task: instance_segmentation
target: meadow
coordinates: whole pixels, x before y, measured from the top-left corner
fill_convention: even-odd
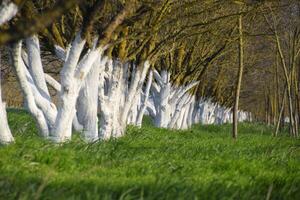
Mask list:
[[[71,142],[59,145],[40,139],[34,121],[26,112],[18,110],[9,110],[9,123],[16,140],[15,144],[0,147],[0,199],[143,199],[300,199],[300,141],[286,136],[283,132],[278,138],[271,137],[272,129],[263,125],[243,123],[239,127],[239,137],[237,141],[231,140],[231,125],[218,126],[212,125],[205,126],[197,125],[191,129],[183,131],[172,131],[153,127],[150,120],[146,119],[142,129],[129,127],[125,137],[89,144],[85,143],[77,133]]]

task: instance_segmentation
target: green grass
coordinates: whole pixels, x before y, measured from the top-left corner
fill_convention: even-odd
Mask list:
[[[146,120],[144,128],[140,130],[130,127],[125,137],[115,140],[90,144],[84,143],[79,136],[74,136],[74,140],[68,144],[56,145],[38,138],[34,122],[24,111],[10,110],[9,115],[9,122],[16,138],[16,143],[10,146],[0,147],[0,199],[133,199],[266,199],[269,193],[270,199],[300,199],[300,141],[283,136],[276,138],[271,137],[271,130],[261,125],[240,124],[240,137],[235,143],[230,137],[230,126],[195,126],[192,130],[182,131],[171,131],[152,127],[150,121]]]

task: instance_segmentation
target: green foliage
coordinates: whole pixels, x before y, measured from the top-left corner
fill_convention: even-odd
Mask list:
[[[113,140],[91,144],[84,143],[77,134],[70,144],[55,145],[36,136],[37,132],[32,119],[22,111],[10,110],[9,115],[9,122],[16,138],[16,143],[10,146],[0,147],[0,199],[266,199],[269,192],[271,199],[297,199],[300,195],[300,142],[284,136],[272,139],[270,130],[261,125],[240,124],[240,138],[235,143],[230,137],[230,126],[196,126],[190,130],[184,131],[175,131],[153,128],[150,120],[146,119],[145,127],[141,129],[129,128],[126,136],[117,140]]]

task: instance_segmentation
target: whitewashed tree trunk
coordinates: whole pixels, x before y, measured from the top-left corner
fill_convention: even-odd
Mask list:
[[[216,124],[220,125],[226,123],[232,123],[232,113],[231,108],[227,108],[220,105],[216,103],[214,103],[209,99],[200,99],[196,101],[195,99],[188,105],[190,105],[189,118],[187,121],[188,125],[188,127],[191,127],[190,121],[194,124],[200,123],[203,124]],[[241,121],[245,121],[250,119],[251,113],[243,112],[244,111],[239,111],[239,120]],[[178,121],[177,123],[177,127],[178,127],[180,123]]]
[[[7,120],[6,108],[6,104],[1,100],[1,93],[0,95],[0,123],[0,144],[8,144],[14,142],[14,139],[11,133]]]
[[[30,85],[37,106],[43,113],[47,121],[49,132],[53,128],[57,113],[56,106],[51,102],[51,98],[47,86],[40,55],[40,47],[38,39],[35,35],[31,37],[26,39],[26,46],[28,51],[28,55],[25,51],[22,51],[22,60],[20,60],[21,65],[25,64],[27,67],[23,66],[25,72],[27,77],[27,80]]]
[[[227,123],[232,123],[233,121],[233,114],[231,109],[228,109],[227,116],[227,121],[228,119]]]
[[[100,116],[99,138],[103,139],[109,139],[123,133],[121,129],[120,116],[118,116],[121,105],[119,105],[121,97],[119,86],[120,88],[120,84],[122,77],[122,68],[121,64],[117,61],[109,60],[106,64],[106,77],[104,73],[100,74],[99,91]]]
[[[180,129],[187,129],[188,127],[186,123],[187,117],[187,107],[188,109],[190,102],[191,104],[192,97],[193,96],[187,93],[181,97],[178,101],[176,105],[175,111],[173,111],[171,119],[169,123],[168,124],[168,128],[175,129],[175,128]],[[175,125],[178,120],[177,128]]]
[[[59,94],[59,105],[58,112],[53,130],[51,131],[51,135],[52,139],[56,142],[62,142],[71,139],[72,128],[72,124],[74,116],[76,112],[75,108],[78,92],[79,84],[74,77],[76,68],[78,64],[81,53],[85,44],[85,40],[82,39],[79,33],[76,38],[73,42],[68,57],[67,57],[61,72],[61,90]]]
[[[216,105],[212,103],[211,102],[209,113],[208,124],[214,124],[215,122],[215,115]]]
[[[11,133],[8,123],[7,119],[6,106],[5,102],[2,102],[2,98],[1,83],[1,59],[0,61],[0,144],[8,144],[14,142],[14,139]],[[1,54],[0,56],[1,58]]]
[[[72,135],[72,124],[74,117],[76,113],[76,104],[80,89],[82,85],[92,66],[100,55],[102,55],[103,47],[96,48],[97,41],[94,42],[94,47],[88,51],[84,57],[80,61],[80,56],[82,52],[83,48],[85,44],[85,40],[81,38],[80,34],[77,35],[71,46],[70,51],[68,54],[61,73],[61,90],[59,96],[59,103],[58,112],[54,126],[51,132],[51,139],[57,142],[62,142],[70,140]]]
[[[98,107],[98,84],[99,76],[100,62],[95,62],[84,83],[81,90],[80,91],[76,106],[77,110],[77,115],[79,123],[83,125],[83,135],[86,141],[94,141],[98,140],[98,119],[97,115]]]
[[[188,110],[189,112],[188,106],[186,106],[182,109],[184,110],[183,121],[182,119],[181,127],[178,129],[184,130],[189,128],[188,123]]]
[[[201,111],[200,105],[201,99],[199,100],[195,100],[194,106],[193,117],[192,115],[193,123],[193,124],[197,124],[200,123],[200,119]]]
[[[61,74],[61,84],[49,76],[44,74],[43,68],[40,56],[40,51],[38,39],[34,36],[26,40],[28,54],[24,51],[22,51],[22,42],[18,42],[14,49],[13,56],[14,66],[24,97],[27,108],[37,121],[42,135],[51,139],[56,142],[63,142],[71,139],[72,131],[72,123],[76,123],[80,126],[75,116],[76,110],[75,105],[82,85],[93,64],[97,58],[101,57],[104,48],[100,47],[96,48],[97,41],[94,42],[94,46],[85,54],[80,61],[80,58],[85,42],[78,33],[70,48],[65,55],[64,64]],[[46,82],[51,83],[52,86],[59,91],[59,103],[57,107],[52,103],[46,83]],[[28,71],[26,65],[27,65],[29,70]]]
[[[178,128],[181,129],[186,129],[191,128],[193,120],[192,121],[192,116],[193,104],[194,96],[187,93],[183,96],[185,96],[185,99],[183,105],[181,107],[184,113],[180,128],[179,126]]]
[[[187,119],[187,124],[188,128],[191,128],[194,123],[194,114],[195,110],[194,112],[195,108],[195,96],[192,96],[192,98],[189,104],[189,109]]]
[[[65,62],[70,52],[71,46],[71,45],[68,46],[66,50],[61,47],[57,45],[55,45],[55,53],[58,58],[62,61]],[[61,89],[61,84],[49,75],[47,74],[45,74],[46,80],[47,83],[51,86],[59,93],[60,93]],[[75,114],[73,120],[72,125],[73,123],[73,129],[78,132],[83,132],[84,126],[79,122],[77,114]],[[81,94],[79,94],[79,99],[78,97],[77,104],[78,104],[80,97]],[[77,109],[81,109],[81,108],[81,107],[77,105]],[[86,84],[85,83],[83,87],[85,87]],[[86,108],[82,108],[84,111],[85,109]],[[89,95],[90,97],[93,95]],[[84,132],[87,133],[88,135],[88,132]],[[88,116],[93,116],[91,115],[90,115]]]
[[[198,108],[197,113],[193,116],[197,116],[196,117],[194,120],[197,121],[196,123],[200,122],[202,124],[217,124],[232,123],[232,113],[230,108],[227,108],[211,102],[211,100],[207,100],[201,99],[198,104]],[[241,117],[240,120],[248,118],[244,114],[242,119]],[[198,119],[200,120],[196,119],[196,118],[200,118]]]
[[[188,117],[188,113],[185,114],[186,109],[189,109],[189,105],[192,101],[193,97],[187,93],[189,90],[198,84],[198,82],[192,82],[185,86],[175,87],[177,86],[172,86],[170,82],[170,78],[171,74],[166,70],[162,70],[160,74],[155,70],[154,70],[153,74],[156,81],[152,83],[151,91],[153,102],[155,106],[155,112],[152,111],[151,113],[154,118],[154,123],[156,127],[167,128],[175,129],[173,128],[181,129],[182,127],[187,128],[192,122],[187,123],[185,120],[192,119]],[[152,109],[148,109],[151,111]]]
[[[169,104],[169,100],[171,93],[170,73],[165,70],[162,70],[161,75],[156,71],[154,71],[154,76],[158,84],[154,83],[153,82],[152,89],[152,94],[156,111],[156,115],[154,119],[154,123],[156,127],[167,128],[170,121],[172,105]],[[175,107],[172,108],[175,109]]]
[[[210,101],[211,100],[205,101],[203,100],[201,103],[201,117],[200,122],[203,124],[210,124],[211,122],[210,123],[212,109],[212,105]]]
[[[22,91],[24,96],[25,104],[28,110],[36,120],[39,128],[40,130],[40,134],[44,137],[48,137],[49,135],[49,129],[47,121],[41,109],[39,109],[35,100],[34,89],[34,85],[29,82],[28,79],[30,79],[29,74],[25,71],[27,70],[21,56],[22,47],[22,43],[21,41],[14,45],[15,46],[12,53],[13,53],[13,64],[15,71],[17,77]]]
[[[0,5],[0,26],[8,21],[9,21],[16,15],[18,11],[18,7],[15,3],[10,0],[3,0]]]
[[[143,117],[145,113],[148,103],[149,104],[148,102],[150,91],[151,86],[153,78],[153,71],[151,70],[149,74],[146,86],[145,91],[143,95],[143,100],[142,100],[140,108],[138,113],[136,125],[139,127],[143,126],[142,125]]]
[[[129,110],[129,114],[127,120],[127,124],[130,125],[136,126],[137,122],[137,119],[138,115],[141,105],[142,98],[142,94],[140,94],[137,98],[133,100],[133,105],[130,111]]]
[[[215,124],[216,124],[220,125],[224,123],[224,111],[223,107],[222,107],[219,105],[217,105],[217,106],[214,113],[215,117]]]
[[[127,123],[129,122],[130,112],[135,108],[139,102],[138,99],[142,93],[142,89],[150,65],[148,61],[145,62],[140,66],[135,67],[135,65],[130,66],[132,67],[130,77],[129,74],[130,70],[127,63],[124,64],[117,60],[111,60],[107,62],[106,71],[104,74],[100,75],[99,92],[100,116],[100,120],[99,137],[103,139],[109,139],[113,137],[119,137],[124,135]],[[136,119],[136,112],[131,116]]]
[[[145,61],[141,66],[137,66],[137,68],[135,71],[133,80],[131,80],[131,83],[128,89],[128,92],[125,99],[125,103],[123,108],[122,117],[122,122],[126,122],[131,109],[134,105],[135,107],[134,103],[138,103],[137,98],[141,95],[143,86],[146,78],[147,73],[150,67],[150,65],[149,61]]]
[[[98,99],[99,85],[98,85],[100,73],[103,73],[104,71],[106,59],[101,60],[100,56],[93,65],[91,70],[88,75],[80,91],[79,96],[77,102],[77,114],[79,123],[83,125],[83,135],[85,140],[89,142],[95,141],[99,139],[98,128]]]
[[[29,70],[35,85],[42,96],[49,100],[50,100],[50,96],[45,79],[42,62],[41,59],[41,55],[39,41],[36,35],[26,39],[26,44],[28,55],[28,62]]]
[[[9,127],[7,119],[6,106],[5,102],[2,102],[1,80],[1,59],[0,61],[0,144],[8,144],[14,142],[14,139],[11,133],[11,131]],[[16,15],[18,11],[18,7],[16,4],[9,0],[3,0],[0,5],[0,26],[8,21],[9,21]]]
[[[43,74],[45,75],[45,78],[46,82],[58,92],[62,91],[61,90],[61,86],[59,82],[54,79],[54,78],[47,74]],[[74,130],[78,132],[82,132],[83,130],[83,126],[80,124],[78,120],[77,115],[76,114],[73,119],[73,122],[72,122]],[[56,112],[55,116],[56,118],[56,114],[57,114]]]

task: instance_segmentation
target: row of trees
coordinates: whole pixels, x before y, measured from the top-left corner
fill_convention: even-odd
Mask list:
[[[273,4],[246,2],[240,4],[234,1],[205,1],[175,0],[139,1],[135,0],[123,1],[119,0],[109,1],[102,0],[80,1],[48,1],[13,1],[5,0],[0,7],[1,24],[0,37],[0,44],[8,46],[10,50],[11,64],[23,94],[25,107],[36,120],[41,136],[57,142],[63,142],[71,139],[73,129],[81,131],[85,140],[90,142],[100,139],[123,136],[128,124],[140,126],[145,113],[149,113],[157,127],[182,129],[190,127],[193,123],[232,122],[231,109],[235,98],[234,121],[249,120],[253,117],[246,112],[238,112],[238,104],[243,70],[240,70],[238,78],[234,78],[237,70],[227,66],[229,60],[232,64],[239,62],[242,69],[244,45],[242,24],[251,22],[242,19],[259,15],[269,22],[265,9],[269,6],[273,10]],[[0,104],[1,129],[1,142],[6,143],[14,141],[6,121],[5,104]],[[44,52],[48,52],[56,61],[52,67],[60,70],[59,74],[49,74],[45,69]],[[57,92],[57,96],[50,95],[53,89]],[[253,109],[245,108],[253,113]],[[235,55],[241,55],[237,59]]]

